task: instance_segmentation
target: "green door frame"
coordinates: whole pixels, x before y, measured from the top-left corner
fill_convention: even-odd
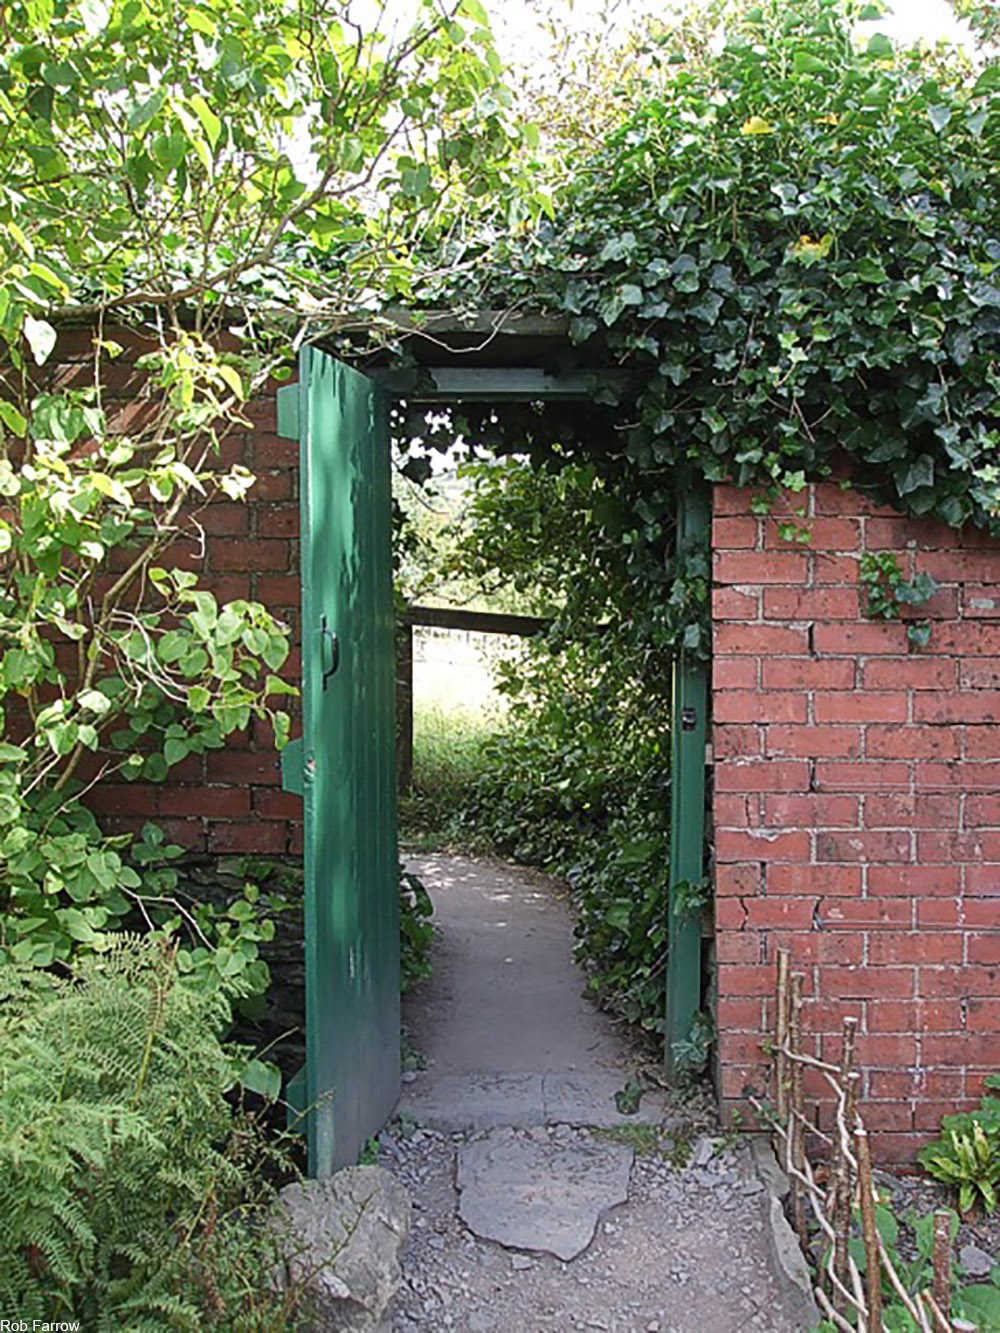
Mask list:
[[[687,1037],[701,998],[701,930],[699,918],[677,913],[679,885],[699,880],[703,874],[704,838],[707,671],[705,665],[683,651],[674,662],[671,791],[670,938],[665,987],[665,1059],[668,1076],[675,1076],[675,1046]],[[465,401],[516,402],[590,400],[595,384],[613,382],[620,388],[624,376],[616,370],[554,376],[533,367],[424,367],[419,372],[375,371],[370,376],[387,398],[404,398],[411,403],[456,404]],[[705,491],[678,477],[678,543],[707,548],[708,508]],[[302,440],[302,458],[306,460],[304,417],[307,402],[301,385],[278,391],[279,433]],[[282,755],[285,788],[303,793],[303,744],[294,741]],[[301,1112],[308,1109],[317,1074],[308,1063],[303,1076],[292,1081],[287,1093],[291,1106]],[[328,1174],[334,1159],[332,1147],[326,1143],[318,1154],[310,1151],[310,1174]],[[317,1034],[307,1034],[307,1052],[317,1047]],[[306,940],[307,957],[317,941]],[[317,1117],[307,1116],[310,1126]]]

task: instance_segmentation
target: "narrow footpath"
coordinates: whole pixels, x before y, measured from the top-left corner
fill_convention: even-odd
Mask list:
[[[810,1328],[793,1289],[771,1277],[764,1225],[767,1196],[745,1146],[722,1135],[706,1111],[675,1106],[661,1089],[646,1090],[634,1108],[640,1064],[610,1020],[583,998],[584,974],[573,964],[571,911],[552,882],[534,872],[496,862],[434,855],[409,861],[430,892],[435,908],[434,977],[406,999],[403,1016],[414,1056],[396,1121],[381,1137],[380,1162],[401,1178],[415,1201],[414,1225],[392,1325],[393,1333],[607,1330],[611,1333],[787,1333]]]

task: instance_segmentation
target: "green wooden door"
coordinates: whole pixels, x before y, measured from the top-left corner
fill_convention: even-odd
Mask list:
[[[308,1110],[309,1172],[318,1178],[356,1160],[366,1141],[392,1113],[399,1093],[399,918],[395,801],[394,632],[391,569],[391,504],[387,412],[377,387],[368,379],[315,348],[301,352],[298,384],[279,391],[279,430],[301,442],[301,520],[303,733],[301,787],[304,798],[305,868],[306,1066],[301,1101]]]

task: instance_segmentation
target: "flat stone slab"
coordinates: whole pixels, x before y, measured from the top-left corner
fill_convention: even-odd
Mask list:
[[[405,1085],[396,1113],[409,1116],[430,1128],[444,1132],[489,1130],[504,1127],[530,1127],[546,1124],[542,1076],[535,1074],[461,1074],[440,1076],[436,1074],[418,1076],[415,1082]]]
[[[567,1262],[583,1252],[592,1240],[602,1212],[626,1201],[633,1156],[630,1146],[609,1142],[578,1141],[569,1143],[522,1138],[500,1130],[460,1148],[458,1159],[459,1216],[476,1235],[513,1249],[549,1252]]]
[[[665,1093],[656,1088],[644,1093],[634,1114],[625,1114],[618,1110],[615,1097],[628,1079],[621,1071],[572,1074],[497,1074],[477,1073],[440,1075],[431,1071],[419,1074],[413,1082],[405,1084],[396,1113],[407,1115],[428,1127],[442,1132],[481,1131],[504,1127],[527,1128],[544,1125],[566,1124],[583,1127],[609,1128],[637,1123],[668,1125],[679,1119],[670,1109]]]

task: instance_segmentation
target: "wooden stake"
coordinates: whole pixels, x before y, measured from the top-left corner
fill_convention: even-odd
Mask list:
[[[933,1294],[934,1304],[940,1308],[946,1316],[950,1316],[952,1279],[951,1274],[951,1239],[950,1214],[947,1210],[939,1209],[934,1212],[933,1229]]]
[[[805,1147],[803,1085],[803,1065],[793,1058],[791,1062],[791,1097],[789,1130],[790,1134],[789,1153],[793,1170],[790,1175],[794,1226],[802,1249],[806,1252],[808,1245],[808,1233],[806,1223],[805,1202],[801,1180],[805,1155]],[[789,1048],[793,1056],[801,1053],[801,1019],[803,1003],[802,996],[804,977],[800,972],[791,976],[791,999],[789,1029]]]
[[[868,1310],[868,1333],[882,1333],[882,1303],[881,1270],[874,1206],[875,1202],[870,1152],[866,1128],[860,1118],[856,1116],[855,1129],[855,1139],[858,1167],[861,1220],[866,1262],[865,1282]]]
[[[788,1038],[789,1014],[789,994],[788,987],[790,956],[788,949],[780,948],[777,954],[777,979],[775,1036],[776,1054],[777,1106],[778,1120],[783,1125],[787,1125],[788,1107],[788,1076],[787,1057],[785,1048]]]

